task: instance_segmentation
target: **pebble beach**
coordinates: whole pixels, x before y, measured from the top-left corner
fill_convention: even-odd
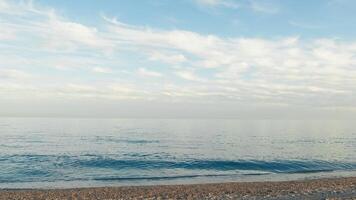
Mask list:
[[[167,199],[356,199],[356,177],[351,177],[347,178],[337,178],[310,180],[296,181],[270,182],[237,182],[227,183],[205,184],[183,185],[144,186],[107,187],[93,188],[54,189],[4,189],[0,190],[0,199],[3,200],[29,200],[80,199],[84,200],[87,199]]]

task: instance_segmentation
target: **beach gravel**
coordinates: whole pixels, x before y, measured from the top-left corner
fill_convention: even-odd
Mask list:
[[[65,199],[74,200],[105,199],[105,200],[136,199],[207,199],[211,200],[218,199],[254,199],[259,200],[266,199],[274,199],[278,200],[287,199],[350,199],[356,199],[356,177],[348,178],[336,178],[298,181],[270,182],[250,182],[246,183],[242,182],[207,184],[181,185],[149,186],[106,187],[94,188],[53,189],[0,189],[0,200],[63,200]]]

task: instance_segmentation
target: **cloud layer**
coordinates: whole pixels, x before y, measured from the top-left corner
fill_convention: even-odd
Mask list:
[[[102,26],[94,27],[72,21],[57,14],[55,10],[28,2],[0,1],[0,95],[6,99],[48,98],[79,99],[97,98],[110,100],[115,99],[138,99],[146,101],[213,102],[235,102],[242,104],[297,106],[356,108],[356,42],[332,38],[305,39],[294,36],[273,39],[261,38],[223,37],[217,35],[196,33],[192,31],[175,29],[165,29],[127,24],[113,17],[102,16]],[[232,6],[229,1],[215,1],[198,1],[210,5]],[[265,9],[256,4],[252,4],[257,9]]]

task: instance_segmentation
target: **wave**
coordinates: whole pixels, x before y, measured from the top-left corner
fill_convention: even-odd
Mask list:
[[[80,156],[58,155],[16,155],[0,156],[0,162],[7,163],[18,164],[31,166],[32,165],[40,166],[44,164],[50,167],[51,164],[56,167],[91,168],[103,168],[115,170],[136,169],[178,169],[201,170],[215,170],[219,171],[242,170],[246,170],[263,171],[277,173],[296,173],[301,172],[303,173],[310,172],[344,170],[356,170],[356,163],[352,162],[333,161],[313,160],[241,160],[201,160],[197,159],[175,160],[169,160],[159,159],[161,160],[149,159],[131,158],[129,159],[117,158],[110,156],[88,154]]]
[[[58,177],[54,179],[48,179],[43,181],[49,182],[64,181],[145,181],[169,180],[182,179],[187,179],[209,177],[231,177],[245,175],[247,176],[250,175],[256,176],[267,175],[271,173],[264,173],[260,172],[262,173],[251,173],[241,174],[237,173],[227,174],[197,174],[187,175],[165,176],[135,176],[131,177],[123,176],[108,176],[102,177],[104,176],[89,178],[91,177],[84,178],[72,177],[74,178],[64,177]],[[35,178],[33,178],[24,180],[24,176],[20,179],[8,180],[1,180],[0,178],[0,183],[4,183],[35,182],[39,180]]]
[[[114,143],[120,143],[137,144],[145,144],[158,143],[161,141],[157,140],[153,140],[135,139],[118,139],[114,137],[108,136],[98,136],[94,138],[94,141],[97,142]]]
[[[323,171],[348,170],[356,169],[356,163],[332,162],[316,160],[309,160],[305,161],[301,160],[276,160],[272,161],[254,160],[239,160],[235,161],[225,160],[199,160],[177,161],[155,160],[143,160],[100,158],[93,158],[95,159],[83,160],[79,160],[72,164],[80,167],[103,168],[118,169],[116,170],[133,168],[136,169],[178,169],[201,170],[215,170],[220,171],[243,170],[263,171],[277,173],[307,173]]]
[[[136,158],[124,159],[119,157],[88,154],[79,156],[59,155],[16,155],[0,156],[0,161],[6,168],[0,172],[0,183],[12,182],[41,181],[57,181],[64,180],[66,181],[79,180],[113,181],[128,180],[164,180],[182,178],[215,177],[224,176],[246,175],[247,176],[273,174],[315,173],[320,172],[345,171],[352,171],[356,170],[356,163],[351,162],[312,160],[208,160],[195,159],[177,160],[160,160]],[[154,176],[161,173],[166,171],[176,172],[174,176]],[[125,176],[129,170],[132,176]]]
[[[159,176],[139,177],[103,177],[95,178],[92,180],[103,181],[113,181],[118,180],[116,181],[123,180],[165,180],[184,179],[190,178],[209,177],[230,177],[240,175],[255,175],[253,176],[266,175],[271,173],[264,173],[260,172],[262,173],[252,173],[240,174],[236,173],[228,174],[201,174],[187,175],[167,176]]]

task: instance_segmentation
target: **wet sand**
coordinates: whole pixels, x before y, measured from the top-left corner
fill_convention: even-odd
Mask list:
[[[21,189],[0,189],[0,199],[8,200],[12,199],[16,200],[25,199],[37,200],[48,199],[54,200],[55,199],[114,199],[356,199],[356,176],[349,178],[342,178],[324,179],[297,181],[271,182],[253,182],[243,183],[239,182],[229,183],[207,184],[181,185],[151,186],[110,187],[93,188],[53,189],[46,190],[36,189],[23,190]]]

